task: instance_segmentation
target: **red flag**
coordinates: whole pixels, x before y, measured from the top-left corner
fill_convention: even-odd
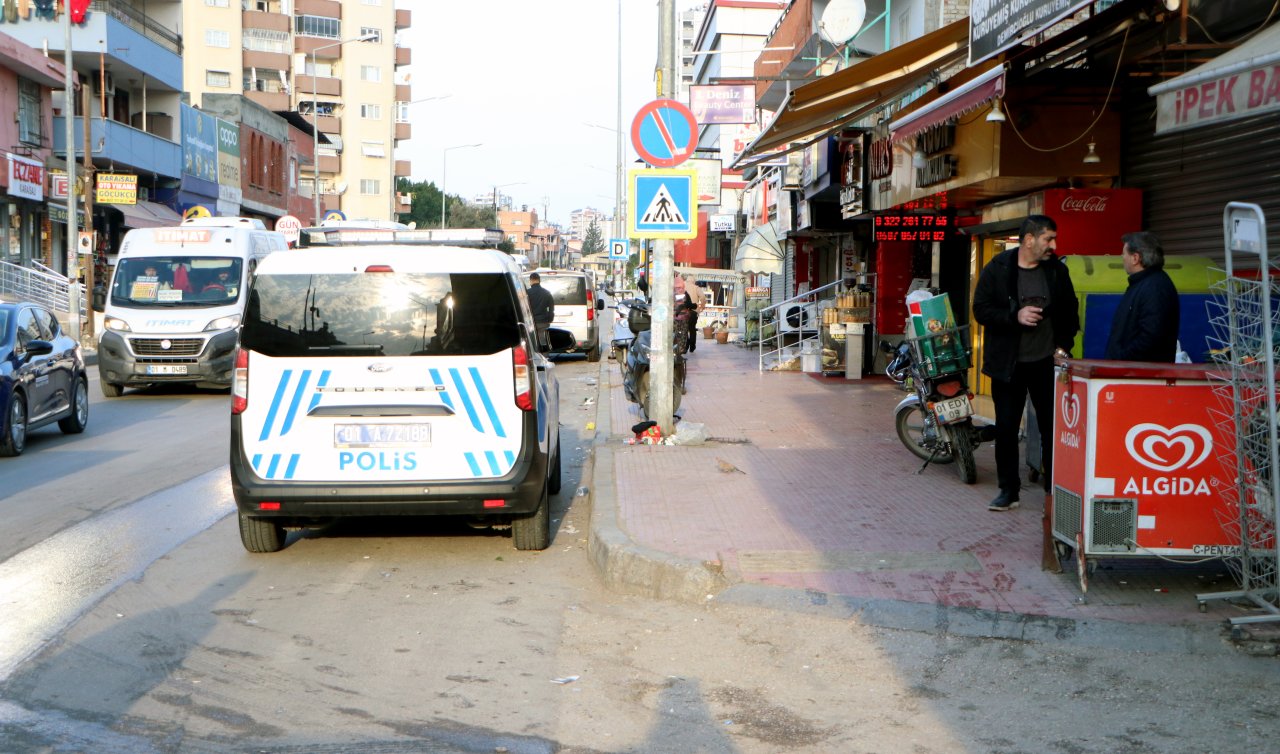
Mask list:
[[[90,0],[68,0],[69,6],[70,19],[72,23],[79,24],[84,23]]]

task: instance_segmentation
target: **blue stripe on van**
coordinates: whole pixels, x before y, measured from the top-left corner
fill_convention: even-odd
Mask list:
[[[467,452],[464,453],[464,457],[469,465],[473,476],[478,477],[481,475],[481,470],[478,464],[474,453]]]
[[[291,429],[296,416],[311,375],[311,370],[306,370],[301,373],[299,381],[280,431],[281,436],[286,435]]]
[[[255,472],[259,472],[262,460],[262,455],[260,454],[253,455],[251,460],[251,464]]]
[[[270,437],[272,427],[274,423],[276,415],[292,375],[292,370],[284,370],[280,378],[275,395],[269,408],[266,419],[263,425],[259,439],[260,441],[264,441]]]
[[[285,471],[284,478],[287,479],[293,479],[300,459],[300,454],[292,454],[289,459],[289,461]]]
[[[319,404],[322,394],[321,389],[325,387],[331,375],[331,370],[325,370],[321,371],[317,386],[317,390],[313,393],[307,409],[308,414]]]
[[[478,368],[470,367],[469,372],[479,394],[482,403],[493,426],[494,430],[498,437],[505,438],[506,436],[500,420],[479,372]]]
[[[270,462],[264,478],[271,479],[275,478],[280,460],[280,454],[272,454]]]
[[[437,388],[445,388],[442,390],[438,390],[439,395],[446,406],[452,410],[454,410],[453,402],[445,384],[442,380],[438,369],[432,369],[428,370],[430,375]]]
[[[484,435],[485,431],[476,412],[466,387],[462,380],[458,370],[452,368],[448,371],[455,385],[459,392],[459,397],[476,431]]]
[[[485,451],[485,457],[489,464],[491,472],[493,475],[497,476],[501,474],[497,461],[496,454],[492,451]]]
[[[514,466],[515,459],[515,455],[513,451],[508,450],[504,452],[505,459],[507,462],[507,468],[509,469]]]

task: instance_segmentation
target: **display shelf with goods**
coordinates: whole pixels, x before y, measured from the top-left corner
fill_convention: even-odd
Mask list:
[[[847,339],[850,334],[863,337],[867,342],[867,331],[871,326],[871,319],[874,308],[873,293],[869,290],[863,290],[863,285],[854,289],[838,293],[827,307],[822,308],[822,370],[825,375],[846,375],[848,368],[847,359],[848,351]]]

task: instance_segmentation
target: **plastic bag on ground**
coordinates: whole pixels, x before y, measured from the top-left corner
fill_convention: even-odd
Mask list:
[[[670,445],[701,445],[707,443],[708,437],[706,425],[701,423],[687,422],[682,421],[677,425],[675,433],[668,438]]]

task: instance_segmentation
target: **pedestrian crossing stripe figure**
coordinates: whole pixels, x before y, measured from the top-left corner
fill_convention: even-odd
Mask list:
[[[673,224],[684,225],[686,221],[666,185],[661,183],[658,189],[642,217],[641,222],[645,224]]]

